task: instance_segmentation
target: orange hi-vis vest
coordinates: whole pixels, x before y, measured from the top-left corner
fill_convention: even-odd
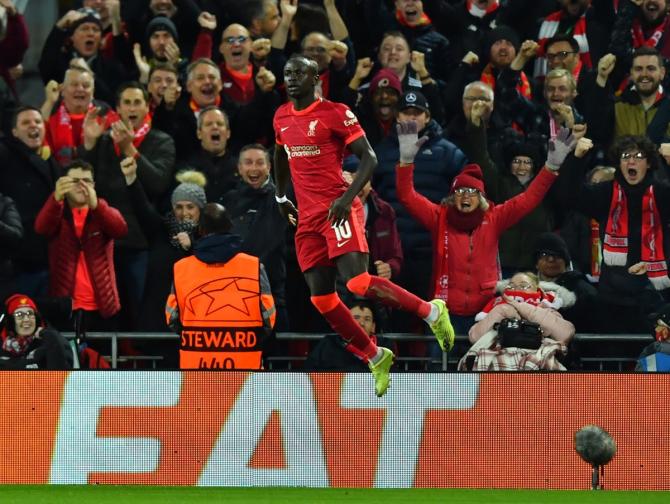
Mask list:
[[[260,263],[259,258],[239,252],[226,263],[207,264],[192,256],[180,260],[174,266],[174,290],[182,327],[180,345],[180,369],[204,368],[209,369],[261,369],[261,342],[264,332],[261,302]]]

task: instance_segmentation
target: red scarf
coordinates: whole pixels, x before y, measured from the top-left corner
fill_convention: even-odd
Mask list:
[[[139,148],[144,139],[151,129],[151,114],[147,114],[144,118],[142,123],[140,127],[134,133],[133,145],[137,149]],[[117,156],[121,154],[119,146],[114,141],[114,149]]]
[[[586,21],[584,13],[576,22],[572,28],[572,36],[578,41],[581,62],[589,69],[593,68],[586,32]],[[565,13],[561,10],[551,14],[545,18],[541,26],[538,37],[538,42],[540,46],[541,54],[544,54],[546,42],[557,33],[560,22],[564,19]],[[546,58],[542,56],[537,58],[535,62],[534,73],[535,76],[544,76],[547,72],[547,62]],[[569,29],[567,33],[571,33]]]
[[[201,107],[191,98],[189,102],[189,106],[194,113],[197,119],[198,116],[203,107]],[[221,98],[220,95],[216,97],[214,106],[220,107],[219,106],[221,102]]]
[[[482,18],[491,13],[495,11],[499,8],[499,1],[495,0],[486,10],[484,10],[474,5],[473,0],[467,0],[466,5],[467,10],[473,17]]]
[[[532,98],[531,87],[526,74],[522,71],[519,72],[521,82],[515,87],[519,92],[523,96],[530,100]],[[493,74],[493,67],[490,62],[483,70],[479,80],[489,85],[495,93],[496,78]]]
[[[602,245],[600,237],[600,227],[598,221],[594,219],[590,219],[590,227],[591,231],[590,236],[590,252],[591,250],[590,259],[590,275],[593,281],[598,281],[600,277],[602,258]]]
[[[633,48],[637,48],[643,46],[645,46],[657,48],[661,39],[663,38],[667,27],[670,22],[670,17],[666,16],[665,20],[657,27],[649,37],[645,36],[640,20],[637,17],[633,19],[631,30],[633,43]]]
[[[396,21],[403,26],[411,28],[428,25],[432,23],[429,17],[424,13],[422,13],[421,17],[417,23],[413,25],[409,24],[406,19],[403,12],[399,8],[396,11]]]
[[[641,260],[647,263],[647,275],[656,290],[661,290],[670,287],[670,283],[663,248],[663,229],[655,199],[653,188],[651,184],[646,190],[642,198],[641,249]],[[629,229],[628,224],[628,208],[626,195],[619,183],[614,180],[612,198],[605,233],[603,249],[603,258],[606,265],[626,267],[627,263]]]
[[[83,143],[83,123],[79,129],[79,138],[75,141],[72,122],[72,115],[67,110],[62,101],[57,110],[49,117],[48,124],[48,132],[47,137],[49,145],[54,156],[61,166],[70,162],[75,156],[76,148]],[[118,115],[114,112],[110,110],[104,117],[106,129],[118,119]],[[90,102],[87,111],[96,108],[94,104]],[[86,117],[84,112],[80,117]]]
[[[535,306],[540,306],[550,308],[557,310],[561,308],[563,304],[562,300],[556,296],[553,292],[545,292],[538,288],[536,292],[530,292],[506,289],[503,294],[515,301],[529,304]],[[475,321],[481,321],[495,306],[499,305],[508,304],[502,296],[498,296],[487,303],[482,310],[475,317]]]
[[[437,249],[434,258],[433,269],[434,273],[433,282],[433,292],[432,297],[438,298],[447,302],[448,298],[449,278],[448,253],[449,235],[448,227],[451,226],[463,232],[471,232],[482,223],[484,216],[484,212],[480,209],[477,211],[466,214],[459,212],[453,207],[449,206],[447,209],[446,218],[439,220],[437,235],[444,237],[441,241],[437,243]]]
[[[21,356],[25,354],[28,348],[34,339],[34,335],[24,336],[26,337],[10,336],[8,335],[2,343],[2,349],[6,352],[16,357]]]

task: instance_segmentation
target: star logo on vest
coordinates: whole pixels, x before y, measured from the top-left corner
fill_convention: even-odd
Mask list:
[[[250,278],[238,277],[229,277],[208,282],[191,291],[185,298],[185,307],[197,318],[211,322],[215,319],[231,322],[240,321],[239,314],[250,315],[250,307],[247,303],[248,299],[255,300],[259,295],[257,282]]]

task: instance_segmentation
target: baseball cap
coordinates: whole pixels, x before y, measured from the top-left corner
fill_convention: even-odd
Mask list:
[[[416,108],[424,111],[430,114],[430,108],[427,100],[424,95],[420,92],[415,90],[411,90],[404,93],[401,98],[399,105],[398,110],[401,111],[408,108]]]

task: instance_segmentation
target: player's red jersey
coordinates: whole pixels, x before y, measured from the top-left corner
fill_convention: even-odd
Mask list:
[[[348,186],[342,176],[342,165],[343,153],[347,145],[365,134],[353,112],[346,105],[319,98],[306,109],[297,111],[291,102],[283,105],[276,111],[273,123],[277,144],[284,147],[287,154],[301,219],[317,213],[327,211],[333,201],[344,193]]]

